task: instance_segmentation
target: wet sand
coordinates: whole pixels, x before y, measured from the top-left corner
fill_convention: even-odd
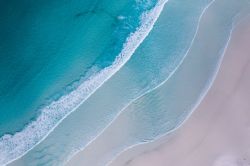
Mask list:
[[[126,152],[116,159],[111,165],[114,166],[246,166],[250,165],[250,16],[238,25],[234,31],[221,66],[216,79],[212,87],[202,102],[196,110],[183,126],[172,134],[153,143],[137,147]]]

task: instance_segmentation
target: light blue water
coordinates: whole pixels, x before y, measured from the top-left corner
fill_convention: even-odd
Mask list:
[[[198,24],[199,18],[203,10],[211,1],[197,0],[189,0],[184,2],[179,0],[170,0],[166,5],[166,7],[160,17],[154,28],[148,37],[144,41],[127,64],[98,90],[88,100],[83,103],[79,109],[66,119],[40,144],[19,160],[13,163],[13,165],[17,164],[44,165],[57,165],[63,162],[73,153],[83,147],[108,125],[110,121],[114,119],[117,114],[132,100],[150,90],[166,79],[177,66],[185,55],[195,34],[196,29]]]
[[[43,1],[30,1],[28,0],[20,1],[11,0],[9,1],[4,0],[0,2],[0,18],[1,22],[0,31],[0,111],[0,137],[0,149],[0,163],[4,163],[15,158],[29,149],[40,140],[55,126],[58,121],[64,117],[78,105],[83,100],[107,79],[115,70],[111,72],[107,71],[102,75],[90,83],[88,79],[106,67],[110,66],[117,61],[116,70],[125,63],[139,42],[147,35],[147,31],[141,32],[139,37],[134,40],[134,45],[131,52],[125,51],[120,59],[116,59],[120,53],[132,32],[136,32],[142,24],[141,17],[142,13],[151,9],[156,5],[157,0],[151,0],[146,2],[130,0],[126,1],[108,1],[104,0],[94,1],[63,0]],[[81,94],[73,93],[67,98],[61,98],[81,85]],[[25,124],[29,124],[29,129],[23,129]],[[35,118],[39,123],[30,124]],[[155,22],[151,21],[147,26],[150,26]],[[68,100],[76,96],[76,100]],[[6,135],[6,133],[14,134],[14,136]]]
[[[231,31],[235,22],[235,18],[240,12],[248,10],[240,18],[250,14],[250,4],[245,1],[225,0],[217,0],[209,7],[204,16],[204,20],[201,21],[199,31],[190,51],[183,63],[169,80],[159,88],[145,95],[128,106],[118,118],[91,144],[80,154],[76,158],[81,158],[81,163],[72,162],[67,165],[88,165],[99,166],[104,165],[128,148],[137,145],[153,141],[167,133],[174,130],[181,125],[199,103],[206,93],[213,81],[223,56],[225,47],[227,46]]]

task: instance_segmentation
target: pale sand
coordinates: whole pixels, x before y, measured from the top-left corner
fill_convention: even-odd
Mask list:
[[[123,165],[130,166],[250,166],[250,17],[247,17],[234,31],[231,40],[215,82],[205,98],[191,117],[187,120],[183,126],[176,131],[164,141],[160,140],[150,145],[144,145],[126,152],[113,162],[111,166],[119,166]],[[130,157],[141,152],[144,151],[142,154],[132,159]],[[158,143],[158,147],[150,151],[145,150],[156,146]]]

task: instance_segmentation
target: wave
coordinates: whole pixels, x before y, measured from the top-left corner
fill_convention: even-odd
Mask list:
[[[219,47],[215,49],[215,55],[211,54],[210,55],[211,51],[207,50],[208,53],[204,53],[204,63],[206,59],[209,66],[206,70],[206,73],[209,77],[194,74],[195,68],[192,72],[188,72],[184,77],[178,77],[183,78],[187,77],[190,81],[183,81],[182,86],[184,87],[188,85],[192,88],[192,80],[187,75],[194,75],[190,77],[195,79],[193,81],[200,81],[199,78],[202,78],[199,86],[193,88],[193,89],[198,88],[198,90],[194,90],[196,94],[197,98],[193,98],[192,93],[190,93],[191,97],[185,100],[182,100],[181,95],[185,96],[182,92],[177,91],[180,89],[172,86],[164,87],[170,89],[172,88],[176,90],[180,98],[180,101],[185,101],[183,102],[186,107],[183,107],[183,109],[178,109],[181,110],[185,113],[180,113],[181,116],[178,117],[176,121],[174,118],[174,124],[168,124],[166,120],[160,120],[164,123],[160,125],[156,125],[160,119],[164,119],[162,114],[165,115],[164,109],[160,112],[161,116],[160,116],[152,121],[154,128],[151,123],[147,123],[143,122],[146,118],[150,119],[157,114],[157,106],[161,106],[159,108],[160,110],[162,104],[166,105],[164,108],[167,110],[172,110],[172,105],[175,109],[174,104],[171,104],[171,102],[177,104],[178,96],[173,99],[172,100],[172,96],[168,96],[169,93],[165,93],[165,96],[170,97],[166,101],[168,102],[154,104],[156,105],[152,107],[152,102],[148,102],[148,99],[145,103],[141,98],[142,102],[134,102],[128,107],[131,109],[126,109],[123,114],[118,117],[102,134],[106,135],[106,143],[105,141],[100,145],[101,139],[103,139],[102,135],[96,138],[93,142],[94,146],[93,146],[89,145],[89,149],[93,149],[91,155],[99,158],[99,160],[94,163],[99,162],[103,156],[100,157],[97,155],[94,153],[98,153],[98,149],[95,149],[95,147],[99,147],[107,143],[106,145],[109,146],[107,142],[110,141],[110,135],[116,138],[110,147],[113,149],[102,149],[101,153],[105,156],[112,151],[117,154],[117,151],[119,152],[121,150],[121,154],[123,152],[121,149],[129,149],[140,144],[151,142],[161,137],[167,133],[172,132],[182,124],[185,122],[185,121],[191,114],[199,104],[204,97],[211,86],[220,66],[222,60],[230,39],[232,30],[231,23],[223,23],[222,27],[218,27],[216,32],[223,33],[223,36],[217,35],[211,35],[216,36],[214,41],[210,41],[212,45],[216,45],[219,40],[219,44],[220,43]],[[151,98],[151,101],[158,97],[161,99],[163,98],[158,96],[154,96],[148,97],[149,101]],[[181,84],[177,82],[181,79],[176,79],[174,84],[173,79],[171,85]],[[185,105],[185,104],[186,100],[191,101],[191,105]],[[118,139],[119,146],[118,151],[115,144]],[[169,128],[164,128],[164,124],[173,126]],[[147,114],[147,111],[150,112],[150,108],[154,110],[152,113]],[[189,63],[189,67],[188,70],[192,69],[192,64]],[[232,11],[233,12],[227,16],[231,17],[232,14],[233,16],[235,11]],[[126,147],[128,143],[129,144],[135,144],[134,146],[130,146]],[[157,92],[164,89],[158,90],[163,87],[158,87]],[[213,55],[215,59],[208,59]],[[199,64],[196,69],[198,71],[200,68]],[[140,113],[137,115],[138,110],[136,108],[140,109]],[[226,18],[221,20],[231,21]],[[196,40],[196,46],[199,46],[198,42]],[[197,62],[193,61],[194,67]],[[183,69],[177,69],[183,71],[188,68]],[[148,135],[142,135],[147,133],[151,133]],[[95,146],[96,141],[97,143],[99,146]],[[191,53],[200,53],[195,51]],[[128,142],[132,140],[137,142]],[[232,18],[234,25],[235,20]],[[166,114],[164,117],[169,118]],[[190,58],[186,60],[190,62]],[[122,134],[122,138],[118,136]],[[88,156],[84,157],[88,160]],[[125,128],[127,124],[129,127]],[[200,60],[202,57],[200,54]],[[134,130],[131,133],[130,130]],[[191,58],[191,60],[196,58]],[[182,76],[184,74],[182,71]],[[159,130],[161,132],[156,132]],[[126,135],[127,131],[129,133]],[[114,157],[115,156],[109,155],[110,156]],[[148,104],[149,103],[151,104],[151,106]],[[204,34],[207,32],[203,32]],[[172,77],[176,77],[175,75]],[[169,90],[172,92],[173,90]],[[103,148],[107,148],[106,146]],[[221,48],[220,46],[223,45]],[[210,48],[209,46],[206,47]],[[179,88],[182,89],[183,91],[183,88]],[[213,30],[213,28],[210,29]],[[167,107],[170,106],[170,108]],[[221,42],[222,39],[222,44]],[[120,126],[118,127],[115,126]],[[144,128],[139,128],[142,127]],[[140,134],[137,133],[142,133]]]
[[[105,68],[98,73],[92,76],[81,84],[74,90],[68,94],[61,97],[57,100],[48,105],[41,109],[41,113],[38,118],[30,123],[21,131],[17,132],[13,135],[7,134],[0,138],[0,165],[4,165],[9,163],[21,157],[37,145],[47,137],[49,133],[51,133],[60,122],[75,110],[113,75],[129,60],[137,48],[143,41],[148,35],[152,29],[154,24],[159,16],[167,0],[159,0],[156,5],[151,10],[143,12],[141,16],[141,24],[136,30],[136,31],[130,34],[123,46],[123,49],[110,66]]]
[[[75,152],[83,148],[103,130],[116,116],[130,101],[147,92],[165,80],[176,68],[185,55],[196,32],[199,18],[204,8],[210,1],[196,0],[191,0],[184,3],[180,0],[174,0],[169,2],[150,35],[137,50],[129,62],[114,76],[94,94],[87,101],[82,104],[80,108],[57,127],[57,129],[44,141],[22,158],[12,164],[17,165],[20,163],[27,163],[30,165],[44,164],[42,165],[57,165],[64,162]],[[181,27],[183,27],[177,30],[176,27]],[[176,42],[172,42],[174,38]]]
[[[228,42],[227,43],[225,47],[224,52],[220,59],[219,60],[218,65],[215,70],[215,74],[213,74],[212,78],[208,81],[209,83],[204,87],[204,91],[202,92],[201,93],[200,97],[199,97],[190,111],[187,115],[183,115],[178,118],[182,120],[180,120],[173,129],[171,129],[165,133],[163,134],[161,134],[152,139],[145,140],[139,143],[137,143],[124,149],[120,152],[117,154],[105,164],[107,166],[112,165],[117,158],[123,154],[128,151],[136,148],[140,146],[141,145],[143,145],[156,142],[157,141],[164,137],[165,137],[174,132],[184,125],[185,123],[193,113],[200,104],[205,97],[208,92],[212,86],[214,81],[216,77],[223,59],[224,55],[225,52],[227,48],[231,38],[231,36],[233,29],[231,29]]]
[[[182,127],[185,123],[191,116],[201,103],[211,88],[215,80],[221,66],[222,62],[224,58],[225,53],[231,40],[232,35],[234,28],[235,30],[235,25],[230,31],[229,38],[227,42],[226,41],[226,45],[223,50],[222,56],[219,58],[218,63],[218,64],[214,70],[215,70],[214,73],[208,81],[207,85],[205,85],[204,89],[201,93],[200,95],[195,102],[194,105],[186,115],[183,115],[178,118],[182,120],[180,120],[173,129],[171,129],[165,133],[159,135],[154,138],[142,141],[131,146],[129,146],[125,148],[118,153],[109,160],[108,159],[107,164],[104,165],[106,166],[113,166],[113,165],[118,158],[127,152],[134,149],[139,148],[139,147],[145,145],[143,146],[148,145],[152,143],[156,143],[156,145],[152,145],[155,147],[157,145],[157,141],[161,141],[160,140],[165,138],[166,137],[170,134],[176,131]],[[126,106],[125,110],[127,108]],[[128,107],[130,106],[129,104]]]
[[[147,91],[134,99],[128,103],[125,107],[120,110],[118,114],[117,114],[113,120],[111,120],[109,124],[96,136],[89,142],[83,147],[76,151],[70,156],[69,155],[67,162],[66,160],[66,164],[68,162],[76,155],[80,152],[82,151],[93,143],[107,130],[108,130],[109,127],[112,126],[115,121],[123,114],[125,110],[138,100],[149,94],[155,90],[156,90],[162,86],[172,77],[182,64],[187,56],[197,35],[200,24],[201,19],[204,14],[209,7],[210,6],[214,3],[215,0],[212,0],[203,10],[199,18],[198,25],[194,36],[191,42],[190,46],[187,51],[183,57],[180,62],[175,69],[171,72],[167,78],[156,86]],[[126,151],[127,149],[123,151],[118,155],[118,156],[122,153]],[[112,159],[109,163],[112,163],[113,160]],[[128,149],[130,149],[129,147]],[[110,164],[106,164],[108,165]]]

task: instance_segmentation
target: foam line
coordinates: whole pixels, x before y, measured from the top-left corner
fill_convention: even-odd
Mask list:
[[[116,158],[117,158],[125,152],[129,150],[137,147],[138,146],[147,144],[155,142],[160,139],[174,132],[180,128],[189,118],[196,109],[200,104],[206,95],[209,90],[212,86],[218,72],[220,67],[220,66],[219,64],[214,75],[212,79],[211,77],[211,83],[205,88],[204,92],[203,92],[193,108],[191,109],[189,114],[185,117],[183,121],[178,124],[177,124],[176,128],[173,129],[169,131],[162,135],[157,136],[157,137],[152,140],[150,140],[143,142],[138,143],[128,147],[129,148],[126,148],[115,156],[115,157],[108,162],[105,166],[108,166],[114,162]],[[220,64],[223,58],[224,55],[220,58],[219,63]],[[230,39],[231,37],[231,32],[230,34]],[[225,51],[226,49],[224,49],[224,53]],[[225,47],[227,48],[227,46]],[[228,46],[228,43],[227,44]]]
[[[156,137],[152,140],[150,140],[143,142],[138,143],[128,147],[123,150],[116,155],[106,164],[105,165],[105,166],[109,166],[110,165],[120,156],[125,152],[137,147],[141,145],[150,144],[148,143],[153,143],[163,138],[181,128],[190,117],[200,104],[207,94],[211,88],[217,76],[223,60],[224,58],[225,52],[226,52],[228,47],[231,40],[232,34],[237,25],[245,19],[243,17],[238,23],[236,19],[235,21],[237,22],[233,22],[233,25],[230,31],[230,33],[228,39],[224,48],[221,56],[218,61],[217,67],[215,69],[214,74],[208,82],[208,83],[194,105],[191,109],[187,116],[183,117],[182,116],[183,120],[178,123],[175,128],[163,134]],[[212,4],[211,2],[210,4],[207,8]],[[215,0],[213,0],[214,3]]]
[[[87,80],[81,84],[73,91],[68,94],[63,96],[56,101],[54,101],[40,110],[41,114],[37,118],[37,119],[28,124],[21,132],[17,132],[13,135],[6,134],[0,138],[0,165],[5,165],[14,161],[20,158],[45,139],[55,128],[65,118],[71,113],[75,110],[113,75],[129,60],[135,51],[140,45],[143,41],[148,35],[152,29],[154,24],[158,18],[165,4],[169,0],[159,0],[154,8],[146,12],[142,13],[141,18],[141,25],[137,28],[135,32],[131,33],[124,44],[121,52],[114,61],[111,66],[107,67],[98,73],[92,76]]]
[[[99,134],[83,147],[79,150],[72,154],[66,162],[66,163],[75,155],[81,151],[83,151],[83,150],[97,139],[98,139],[98,137],[102,135],[111,124],[112,126],[112,124],[132,103],[141,98],[147,94],[155,90],[160,87],[167,82],[178,69],[181,65],[185,59],[193,44],[195,38],[196,38],[200,24],[201,19],[207,9],[215,0],[212,0],[203,10],[199,18],[198,25],[196,29],[196,30],[195,34],[187,51],[176,68],[173,70],[165,80],[153,88],[147,91],[141,95],[131,101],[123,108],[121,110],[113,119]],[[169,0],[167,0],[163,3],[165,3]]]

